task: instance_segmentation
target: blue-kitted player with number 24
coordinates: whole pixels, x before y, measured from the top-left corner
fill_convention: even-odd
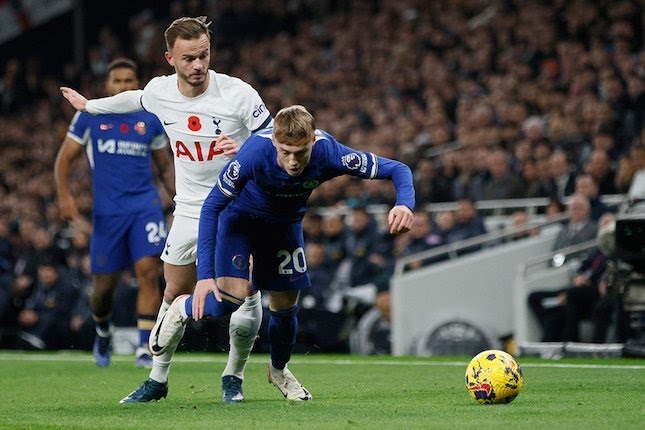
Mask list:
[[[270,316],[268,331],[271,358],[268,368],[269,382],[276,386],[288,400],[309,400],[313,397],[296,379],[287,367],[295,343],[298,326],[297,305],[300,290],[310,287],[304,250],[304,242],[301,222],[306,210],[306,202],[313,190],[322,183],[340,175],[350,175],[366,179],[385,179],[393,181],[397,196],[396,203],[387,216],[391,235],[408,232],[413,223],[414,191],[411,170],[403,163],[366,152],[357,151],[339,143],[331,135],[315,128],[314,118],[304,107],[297,105],[282,109],[275,117],[273,127],[259,131],[250,137],[236,156],[225,166],[202,208],[198,236],[198,281],[192,296],[182,295],[175,300],[164,317],[157,322],[151,333],[150,346],[153,354],[160,354],[180,340],[184,326],[190,317],[197,320],[206,316],[218,317],[230,314],[240,306],[249,292],[249,257],[253,257],[252,276],[254,288],[268,291]]]
[[[110,364],[111,316],[114,304],[114,293],[123,270],[133,267],[139,286],[136,307],[140,345],[136,352],[136,365],[142,367],[152,367],[152,360],[148,348],[149,333],[156,320],[156,314],[161,302],[160,284],[161,266],[159,256],[164,249],[166,230],[160,195],[156,187],[151,161],[155,166],[162,183],[170,197],[175,195],[174,171],[167,138],[159,119],[151,113],[109,114],[96,116],[77,111],[70,125],[65,139],[58,153],[55,165],[55,176],[61,216],[65,219],[74,220],[79,214],[70,186],[73,163],[85,150],[92,169],[93,201],[92,215],[93,229],[90,247],[91,269],[95,284],[90,301],[90,305],[97,332],[93,352],[98,366],[106,367]],[[107,66],[106,89],[110,96],[139,88],[136,63],[126,58],[117,58]]]

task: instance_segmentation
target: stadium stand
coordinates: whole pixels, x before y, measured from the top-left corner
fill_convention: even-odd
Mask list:
[[[634,0],[588,2],[520,0],[487,3],[473,0],[428,2],[415,0],[290,1],[161,1],[138,11],[130,1],[128,19],[102,7],[100,16],[85,10],[86,49],[79,64],[69,46],[57,45],[56,54],[41,53],[27,34],[0,45],[0,92],[0,347],[12,347],[8,334],[17,332],[17,316],[34,287],[38,231],[45,230],[54,249],[65,257],[61,264],[81,274],[79,255],[87,250],[82,237],[91,227],[88,222],[65,226],[58,217],[52,174],[55,155],[74,111],[61,97],[58,88],[63,83],[88,96],[98,96],[106,64],[118,54],[133,57],[141,66],[143,84],[150,76],[172,72],[163,61],[161,31],[172,19],[184,15],[206,15],[213,19],[214,42],[213,63],[215,69],[242,78],[260,90],[271,112],[294,102],[311,108],[321,128],[327,129],[347,145],[405,161],[424,182],[416,205],[431,212],[433,223],[449,221],[459,199],[471,198],[498,245],[514,246],[499,229],[511,224],[510,213],[516,209],[527,210],[531,226],[543,221],[550,197],[566,198],[571,192],[555,176],[561,176],[553,154],[564,154],[569,176],[585,173],[600,177],[596,153],[608,154],[609,174],[615,176],[614,184],[604,182],[603,188],[617,193],[600,197],[607,203],[619,204],[636,171],[644,167],[645,61],[641,4]],[[351,205],[362,205],[375,214],[392,199],[392,190],[339,181],[318,189],[310,200],[312,209],[324,215],[339,211],[348,214]],[[500,183],[494,166],[502,153],[506,154],[508,173],[520,181],[524,194],[515,199],[492,200]],[[88,168],[81,160],[75,169],[74,190],[86,219],[90,219],[91,198]],[[56,20],[54,24],[73,26],[71,13]],[[467,240],[469,246],[483,244],[476,238]],[[457,257],[458,247],[447,252]],[[171,214],[169,198],[164,207]],[[490,285],[473,285],[486,290]]]

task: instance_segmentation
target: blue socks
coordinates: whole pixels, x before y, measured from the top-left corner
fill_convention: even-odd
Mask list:
[[[270,311],[270,317],[268,325],[268,336],[270,348],[271,362],[274,368],[283,370],[290,359],[293,348],[296,342],[296,337],[298,329],[298,321],[297,317],[298,305],[295,305],[290,308],[279,311]]]
[[[204,316],[217,317],[227,316],[237,310],[244,301],[228,294],[220,290],[223,299],[222,302],[218,302],[215,297],[214,293],[209,293],[206,297],[204,312]],[[185,309],[187,316],[192,317],[192,311],[193,297],[191,294],[185,302]]]

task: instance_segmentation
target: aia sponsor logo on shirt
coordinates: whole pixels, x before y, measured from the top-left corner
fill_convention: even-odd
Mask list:
[[[199,162],[206,161],[210,161],[217,156],[223,154],[223,151],[215,148],[216,142],[214,141],[210,142],[210,145],[197,141],[192,142],[193,145],[188,144],[181,141],[176,141],[174,148],[175,156],[180,159]]]

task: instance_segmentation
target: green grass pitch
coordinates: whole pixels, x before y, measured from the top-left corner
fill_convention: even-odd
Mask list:
[[[144,404],[121,405],[117,402],[148,377],[148,370],[135,368],[132,356],[116,356],[108,369],[98,369],[87,352],[25,353],[0,351],[0,429],[178,429],[185,430],[208,429],[500,429],[641,429],[645,424],[645,360],[629,359],[566,359],[555,361],[518,357],[525,379],[523,391],[512,403],[504,405],[479,405],[469,397],[464,384],[464,373],[470,357],[395,358],[318,355],[295,355],[289,367],[314,396],[312,402],[290,403],[266,380],[267,355],[254,355],[248,365],[244,386],[246,402],[240,405],[226,405],[221,402],[220,377],[226,358],[224,354],[178,353],[170,375],[170,390],[168,398],[159,402]]]

